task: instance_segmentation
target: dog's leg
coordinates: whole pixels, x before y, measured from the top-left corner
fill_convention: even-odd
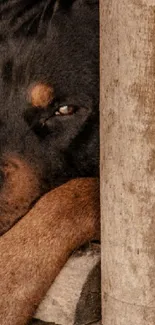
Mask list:
[[[87,241],[93,238],[98,238],[99,234],[99,185],[97,179],[86,178],[73,180],[65,184],[46,194],[23,219],[22,219],[10,230],[0,238],[0,325],[26,325],[49,287],[73,250]]]

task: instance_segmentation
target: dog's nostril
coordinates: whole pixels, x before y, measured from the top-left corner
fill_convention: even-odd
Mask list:
[[[0,189],[2,187],[4,180],[4,174],[0,169]]]

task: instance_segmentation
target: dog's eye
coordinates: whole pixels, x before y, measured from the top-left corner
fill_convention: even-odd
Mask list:
[[[77,109],[77,107],[75,106],[70,106],[72,105],[68,106],[70,105],[67,105],[63,106],[59,107],[59,108],[55,113],[55,115],[72,115]]]

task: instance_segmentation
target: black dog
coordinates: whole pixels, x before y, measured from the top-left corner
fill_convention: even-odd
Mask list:
[[[99,230],[99,185],[97,180],[88,178],[99,174],[99,66],[98,54],[99,50],[98,1],[92,0],[1,0],[0,5],[0,153],[0,236],[0,250],[1,254],[0,271],[0,325],[24,325],[28,323],[41,299],[73,250],[80,245],[93,238],[98,238]],[[38,200],[46,191],[48,193]]]
[[[98,1],[88,0],[63,1],[41,0],[2,0],[0,6],[1,21],[0,26],[0,174],[1,191],[0,196],[0,235],[5,232],[19,219],[24,215],[42,194],[64,183],[70,179],[79,177],[98,176],[99,170],[99,62],[98,54],[99,50]]]

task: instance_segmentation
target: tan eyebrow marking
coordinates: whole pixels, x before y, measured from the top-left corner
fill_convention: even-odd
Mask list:
[[[45,109],[54,99],[54,91],[53,87],[47,84],[42,83],[38,83],[36,84],[35,84],[29,89],[28,94],[28,100],[31,104],[32,106],[37,107],[43,108]]]

